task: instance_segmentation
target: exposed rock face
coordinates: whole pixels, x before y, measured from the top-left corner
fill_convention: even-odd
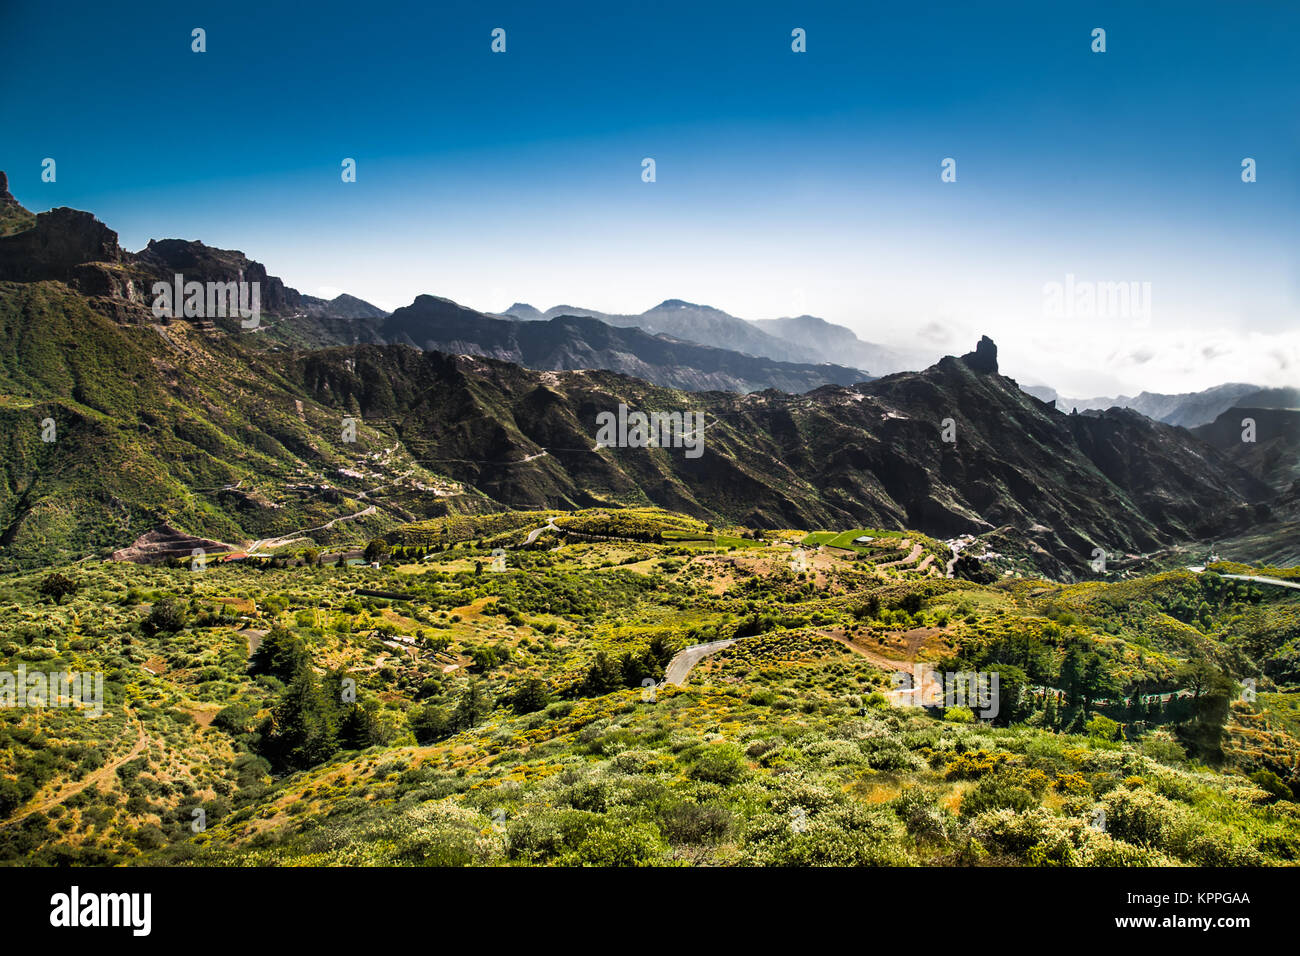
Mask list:
[[[188,535],[167,524],[162,524],[140,536],[130,547],[115,551],[112,555],[112,560],[146,563],[193,556],[196,551],[202,552],[201,557],[233,550],[231,545],[210,539]]]
[[[975,351],[962,356],[962,361],[971,369],[976,372],[986,374],[994,374],[998,373],[997,352],[997,345],[987,336],[982,336],[976,347]]]
[[[0,236],[27,230],[35,224],[35,215],[23,207],[8,191],[8,183],[6,174],[0,170]]]
[[[303,296],[239,251],[210,248],[201,242],[172,239],[151,241],[138,255],[121,249],[117,234],[89,213],[62,207],[34,216],[20,205],[8,191],[8,177],[0,171],[0,281],[32,282],[49,280],[66,282],[85,294],[125,300],[140,306],[151,302],[153,282],[171,281],[178,272],[188,281],[219,282],[243,281],[260,283],[260,306],[265,313],[287,315],[305,308]],[[358,316],[368,310],[383,315],[383,311],[351,298],[342,305]],[[328,305],[319,310],[331,315]]]
[[[92,214],[63,207],[37,215],[34,228],[13,235],[0,237],[0,279],[13,281],[72,280],[75,266],[88,262],[122,263],[123,256],[116,233],[98,220]]]
[[[1131,414],[1069,417],[1021,391],[1014,381],[950,356],[921,373],[902,373],[847,387],[828,385],[798,396],[778,392],[673,394],[610,372],[541,373],[483,358],[365,346],[297,356],[286,374],[320,402],[399,422],[402,442],[415,459],[443,461],[449,476],[516,508],[565,507],[601,499],[640,499],[710,520],[731,520],[750,527],[879,527],[916,529],[938,537],[1008,528],[1047,574],[1085,570],[1095,548],[1134,553],[1249,526],[1263,517],[1256,509],[1272,492],[1187,432]],[[694,461],[675,449],[653,453],[593,448],[596,416],[623,403],[642,411],[687,408],[704,412],[708,424],[706,453]],[[947,417],[956,420],[956,442],[944,441],[939,424]],[[552,324],[518,321],[520,330]]]
[[[236,250],[224,250],[206,246],[203,242],[174,239],[152,240],[136,257],[138,264],[164,281],[170,281],[175,274],[182,274],[186,281],[219,282],[243,281],[260,283],[261,310],[271,313],[291,312],[303,305],[298,290],[287,287],[280,278],[268,274],[265,267]]]

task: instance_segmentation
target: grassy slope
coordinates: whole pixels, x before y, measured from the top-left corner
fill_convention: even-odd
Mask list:
[[[280,377],[275,365],[224,333],[205,336],[184,322],[163,326],[118,324],[59,283],[0,284],[0,416],[5,446],[0,454],[0,531],[8,535],[7,560],[19,563],[114,550],[165,519],[186,531],[233,542],[316,526],[374,503],[380,507],[371,530],[389,528],[422,509],[439,513],[460,507],[482,510],[482,500],[411,460],[389,437],[359,422],[354,444],[342,441],[342,413],[318,405]],[[333,493],[289,490],[289,484],[333,486]],[[42,441],[42,422],[53,420],[55,442]],[[359,491],[378,492],[362,503]]]
[[[803,578],[789,573],[787,546],[724,548],[629,542],[573,544],[558,551],[510,551],[507,574],[472,573],[489,555],[483,527],[461,529],[479,543],[388,568],[266,570],[227,565],[202,572],[96,564],[69,568],[84,590],[58,607],[38,604],[35,573],[0,577],[0,650],[6,667],[103,669],[111,698],[101,723],[69,711],[3,711],[5,800],[30,809],[59,782],[80,780],[126,753],[135,720],[148,736],[146,752],[93,788],[8,828],[11,860],[394,863],[602,862],[607,863],[1281,863],[1297,859],[1300,824],[1293,803],[1274,803],[1237,772],[1294,763],[1293,694],[1263,675],[1259,703],[1233,705],[1224,772],[1190,764],[1165,727],[1129,728],[1123,743],[1057,733],[1031,722],[1012,728],[966,725],[887,705],[891,669],[875,659],[963,655],[1010,636],[1039,638],[1058,662],[1069,642],[1086,638],[1102,651],[1106,666],[1125,681],[1170,679],[1182,661],[1205,653],[1239,675],[1269,670],[1293,639],[1298,601],[1288,594],[1242,591],[1214,606],[1207,624],[1179,620],[1199,611],[1201,580],[1180,573],[1118,583],[1064,586],[1018,579],[987,587],[822,555]],[[317,667],[346,667],[387,732],[387,744],[276,781],[244,750],[251,740],[212,716],[235,703],[254,716],[276,701],[279,686],[244,674],[248,640],[235,623],[263,629],[277,620],[308,640]],[[705,661],[683,689],[662,688],[651,702],[636,688],[587,698],[568,694],[598,651],[639,650],[659,635],[675,646],[728,635],[755,610],[775,613],[765,632]],[[516,715],[500,706],[474,728],[432,745],[416,746],[407,722],[417,701],[456,702],[474,648],[502,648],[510,656],[478,678],[498,700],[528,674],[542,677],[563,698],[538,714]],[[138,628],[151,603],[169,595],[192,603],[192,626],[176,635],[147,637]],[[367,636],[379,625],[421,640],[414,654]],[[357,587],[410,593],[410,602],[352,596]],[[882,597],[880,618],[852,614],[872,592]],[[895,608],[913,590],[924,597],[919,616]],[[194,807],[209,813],[206,833],[190,831]],[[1274,736],[1260,745],[1259,722]]]

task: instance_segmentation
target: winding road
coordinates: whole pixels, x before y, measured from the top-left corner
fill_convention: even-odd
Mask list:
[[[665,670],[664,683],[679,687],[684,684],[694,666],[705,657],[736,643],[738,639],[734,638],[691,646],[680,651],[670,660]]]
[[[945,578],[953,578],[955,565],[959,559],[963,548],[967,546],[968,542],[965,542],[960,539],[955,539],[948,543],[952,553],[952,557],[946,562],[945,569]]]
[[[1228,579],[1243,580],[1300,590],[1300,583],[1280,579],[1266,576],[1229,574],[1225,574],[1221,576]]]
[[[561,529],[555,525],[553,518],[547,518],[547,524],[534,530],[529,533],[524,542],[525,546],[532,544],[540,534],[548,530],[554,531],[561,534]]]
[[[1221,574],[1220,576],[1226,579],[1242,580],[1300,590],[1300,583],[1266,576],[1231,574]],[[1190,570],[1197,574],[1204,573],[1205,567],[1191,567]]]
[[[275,548],[292,541],[306,536],[317,531],[330,529],[338,522],[354,520],[374,513],[378,510],[375,505],[371,505],[362,510],[335,518],[318,527],[306,529],[269,539],[260,539],[248,547],[248,553],[252,554],[263,548]]]

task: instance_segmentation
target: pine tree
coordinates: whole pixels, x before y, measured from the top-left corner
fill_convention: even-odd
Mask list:
[[[1062,664],[1060,676],[1060,685],[1066,696],[1067,702],[1072,705],[1079,705],[1083,704],[1086,666],[1086,659],[1078,646],[1074,645],[1069,648]]]
[[[515,692],[511,700],[511,706],[518,713],[522,714],[535,712],[544,709],[551,701],[549,688],[545,681],[538,677],[533,676],[525,679]]]
[[[612,659],[603,651],[599,651],[588,671],[582,685],[582,693],[587,696],[599,696],[624,687],[623,672],[619,662]]]
[[[326,760],[338,750],[338,743],[334,709],[326,700],[309,667],[305,664],[299,668],[286,692],[273,709],[263,739],[263,751],[274,766],[283,769],[305,769]]]
[[[452,715],[452,727],[457,731],[472,728],[491,712],[492,706],[491,700],[477,679],[471,679],[462,694]]]
[[[338,728],[338,743],[341,748],[347,750],[363,750],[375,743],[375,728],[372,716],[364,707],[357,703],[344,705]]]
[[[253,674],[268,674],[286,682],[292,680],[299,669],[310,663],[310,654],[300,638],[286,627],[277,624],[271,629],[250,659],[249,672]]]
[[[1056,695],[1054,691],[1049,689],[1046,696],[1046,702],[1044,708],[1044,726],[1051,729],[1055,729],[1058,724],[1058,713],[1056,701]]]
[[[427,745],[444,739],[454,733],[451,718],[444,707],[430,703],[412,710],[408,718],[409,725],[418,743],[422,745]]]

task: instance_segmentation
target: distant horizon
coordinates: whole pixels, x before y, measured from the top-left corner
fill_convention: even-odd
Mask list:
[[[34,211],[64,205],[91,211],[133,248],[169,234],[241,251],[305,293],[338,288],[390,311],[426,292],[497,314],[518,300],[625,314],[633,303],[679,298],[754,320],[813,314],[887,348],[952,352],[985,332],[1000,343],[1008,375],[1074,395],[1193,392],[1231,380],[1278,386],[1300,383],[1300,177],[1291,105],[1300,99],[1291,40],[1300,29],[1300,10],[1193,3],[1166,9],[1099,2],[1084,12],[1011,2],[994,9],[871,10],[843,2],[806,12],[765,0],[737,9],[670,3],[650,13],[574,3],[546,10],[511,2],[484,12],[467,3],[357,19],[351,5],[325,3],[309,20],[287,5],[226,6],[196,16],[153,1],[123,11],[87,4],[53,32],[37,8],[13,10],[0,51],[0,160],[17,198]],[[1126,284],[1142,291],[1140,309],[1058,310],[1052,287]],[[144,124],[128,124],[85,89],[111,90]],[[41,181],[44,158],[58,160],[56,181]],[[507,31],[505,53],[491,51],[495,28]],[[194,27],[206,30],[205,52],[191,50]],[[805,31],[806,51],[793,50],[793,30]],[[355,160],[355,182],[340,175],[345,159]],[[1105,29],[1106,51],[1094,52],[1097,28]]]
[[[980,336],[988,333],[978,331],[968,336],[969,342],[965,345],[954,339],[951,346],[903,344],[880,337],[864,338],[858,330],[828,318],[808,313],[756,317],[742,315],[711,303],[690,301],[678,296],[668,296],[643,309],[631,310],[626,308],[600,309],[570,300],[543,307],[524,299],[513,299],[509,304],[498,309],[484,308],[435,291],[416,292],[406,303],[397,306],[384,297],[374,297],[336,286],[322,286],[312,290],[301,288],[291,278],[280,274],[274,266],[239,247],[227,251],[237,251],[267,268],[268,274],[280,279],[287,287],[319,299],[330,300],[346,295],[389,313],[409,306],[422,295],[440,298],[488,316],[505,315],[510,308],[519,305],[530,306],[542,314],[563,306],[610,315],[638,316],[670,302],[681,302],[692,307],[712,309],[746,321],[768,321],[786,319],[809,318],[850,330],[864,343],[919,353],[930,352],[936,360],[948,355],[958,356],[973,348]],[[1258,381],[1247,379],[1226,379],[1202,386],[1167,391],[1147,386],[1098,392],[1070,392],[1030,371],[1020,376],[1007,369],[1003,357],[1003,341],[996,336],[990,336],[999,345],[1000,371],[1023,386],[1051,388],[1064,398],[1076,400],[1089,400],[1101,398],[1135,398],[1144,393],[1165,394],[1191,394],[1230,385],[1255,385],[1261,388],[1300,388],[1300,373],[1295,380]],[[123,241],[119,232],[119,245],[137,255],[153,241],[175,240],[202,243],[212,248],[227,248],[213,245],[200,237],[154,236],[137,245]],[[14,196],[24,207],[38,214],[50,209],[35,209],[20,197]],[[892,374],[864,368],[873,378]],[[929,366],[922,365],[907,371],[920,371]],[[81,210],[95,215],[94,210]],[[112,230],[112,223],[104,222]]]

